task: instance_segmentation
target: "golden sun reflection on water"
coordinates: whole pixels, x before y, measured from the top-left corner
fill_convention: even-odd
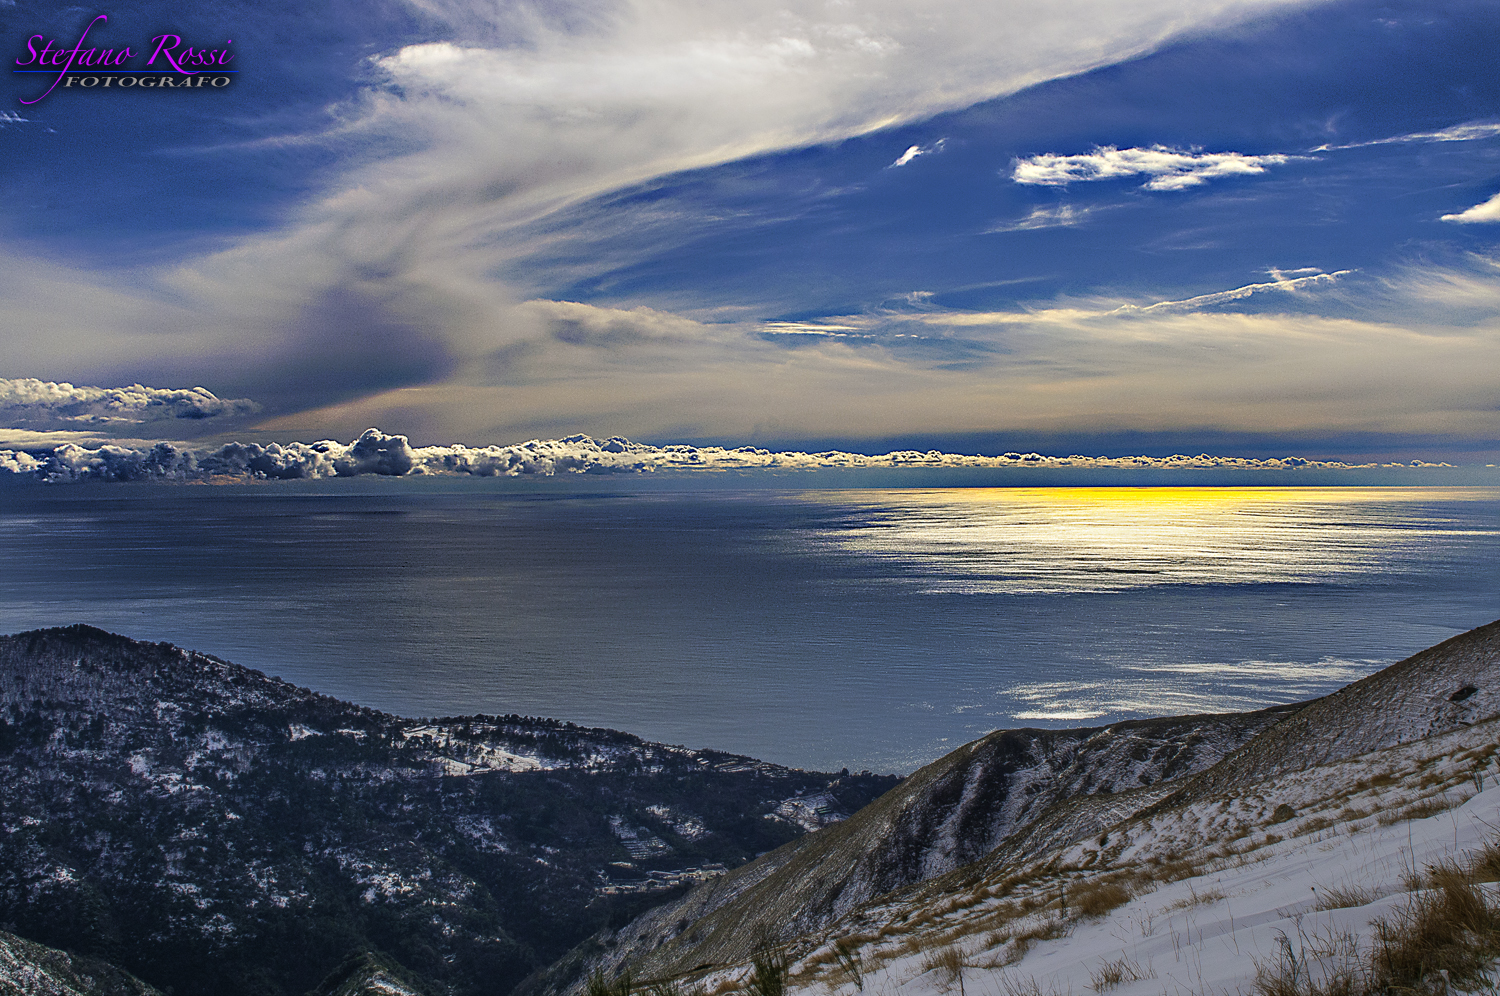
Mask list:
[[[1380,488],[994,488],[824,494],[809,500],[833,502],[855,514],[849,525],[821,533],[818,541],[903,568],[918,583],[929,590],[1045,594],[1113,591],[1172,584],[1331,583],[1402,570],[1402,562],[1435,543],[1463,543],[1466,537],[1495,534],[1495,529],[1463,528],[1435,508],[1437,502],[1494,501],[1500,494],[1496,489]]]

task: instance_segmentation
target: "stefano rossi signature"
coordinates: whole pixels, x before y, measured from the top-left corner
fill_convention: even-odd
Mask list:
[[[90,40],[91,31],[110,20],[106,14],[99,14],[85,26],[72,46],[37,33],[25,40],[25,53],[16,58],[13,72],[20,74],[44,74],[52,77],[49,87],[34,98],[17,98],[22,105],[34,105],[58,89],[146,88],[150,89],[219,88],[229,86],[238,70],[228,67],[234,58],[229,38],[219,47],[193,46],[177,34],[161,33],[137,50],[127,45],[107,48]]]

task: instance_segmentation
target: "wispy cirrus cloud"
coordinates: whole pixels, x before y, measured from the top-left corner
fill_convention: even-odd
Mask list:
[[[1063,227],[1071,227],[1083,224],[1099,208],[1062,204],[1063,205],[1037,207],[1024,217],[1011,222],[999,222],[984,230],[987,233],[1002,233],[1006,232],[1038,230]]]
[[[1458,213],[1442,215],[1440,220],[1447,222],[1462,224],[1485,223],[1500,223],[1500,192],[1485,201]]]
[[[1297,270],[1288,272],[1274,269],[1270,272],[1274,279],[1270,281],[1254,283],[1224,291],[1210,293],[1180,300],[1162,301],[1143,306],[1124,304],[1114,314],[1147,314],[1155,312],[1193,311],[1249,298],[1256,294],[1272,291],[1291,293],[1319,285],[1330,285],[1354,271],[1341,270],[1328,273],[1317,271]]]
[[[1076,155],[1039,154],[1014,161],[1010,177],[1019,185],[1064,186],[1079,182],[1094,182],[1136,176],[1150,177],[1141,187],[1156,191],[1174,191],[1202,185],[1213,179],[1264,174],[1268,167],[1282,165],[1302,157],[1281,154],[1249,155],[1233,152],[1207,153],[1158,145],[1146,148],[1097,147],[1089,153]]]
[[[761,330],[767,334],[778,335],[807,335],[840,337],[868,335],[860,326],[854,325],[811,322],[774,321],[762,323]]]
[[[1315,152],[1343,150],[1383,145],[1473,141],[1500,136],[1500,122],[1480,121],[1465,123],[1430,132],[1419,132],[1339,145],[1321,145],[1309,151]]]

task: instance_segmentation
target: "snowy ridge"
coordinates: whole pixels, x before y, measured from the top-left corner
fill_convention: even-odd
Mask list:
[[[1136,895],[1164,884],[1142,868],[1175,863],[1182,879],[1225,869],[1249,853],[1305,834],[1371,834],[1458,805],[1494,774],[1489,767],[1500,725],[1500,622],[1458,636],[1317,701],[1241,716],[1188,717],[1080,731],[1004,731],[974,742],[927,767],[845,823],[801,839],[679,902],[648,914],[609,938],[615,945],[586,963],[610,973],[627,966],[640,977],[699,977],[710,986],[742,978],[755,938],[776,937],[796,956],[806,977],[838,990],[839,955],[828,944],[854,937],[875,967],[906,958],[876,992],[919,985],[910,956],[954,945],[950,960],[997,969],[1015,963],[1038,941],[1084,929],[1066,906],[1065,893],[1108,875]],[[1472,812],[1500,826],[1500,793],[1490,790]],[[1074,972],[1056,980],[1060,994],[1086,988]],[[1391,892],[1384,870],[1371,879],[1382,896]],[[1184,993],[1214,991],[1174,976]],[[1138,992],[1180,991],[1153,982]],[[1199,893],[1215,893],[1219,887],[1198,882]],[[1027,882],[1024,901],[1012,897]]]
[[[849,819],[799,839],[676,901],[650,911],[612,936],[586,960],[575,960],[536,982],[534,989],[579,987],[590,970],[620,971],[627,964],[636,974],[669,975],[703,963],[734,962],[747,957],[755,938],[770,931],[784,940],[822,929],[883,894],[949,873],[987,855],[1006,838],[1048,812],[1055,802],[1077,796],[1101,799],[1203,770],[1284,716],[1284,709],[1253,713],[1122,722],[1105,728],[1057,731],[1028,729],[997,731],[925,767]],[[1165,790],[1157,790],[1138,805],[1159,799]]]
[[[1174,805],[1227,786],[1255,782],[1280,773],[1353,756],[1500,717],[1500,624],[1499,620],[1453,638],[1314,701],[1240,751],[1181,787],[1164,805]]]
[[[1272,779],[1165,812],[1121,822],[1100,838],[1054,852],[1036,862],[999,864],[910,892],[841,922],[825,935],[796,945],[792,990],[852,996],[855,992],[945,994],[955,990],[959,972],[974,991],[1064,993],[1111,990],[1120,996],[1249,992],[1258,971],[1276,965],[1288,950],[1320,976],[1359,969],[1374,946],[1377,920],[1393,921],[1414,894],[1428,887],[1425,869],[1464,864],[1494,842],[1500,822],[1500,783],[1494,756],[1500,723],[1490,722]],[[858,950],[862,988],[838,965],[833,941]],[[1112,883],[1123,890],[1101,915],[1086,908],[1090,898]],[[745,975],[738,967],[703,979],[708,984]]]
[[[82,959],[64,952],[25,940],[0,930],[0,996],[163,996],[159,991],[111,965],[91,959]]]

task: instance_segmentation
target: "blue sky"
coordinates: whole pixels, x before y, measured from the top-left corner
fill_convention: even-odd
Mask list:
[[[234,403],[163,422],[89,423],[89,431],[150,438],[349,439],[371,424],[425,442],[503,443],[572,433],[734,445],[1122,453],[1202,452],[1496,462],[1500,449],[1500,16],[1493,3],[930,2],[513,3],[446,0],[66,8],[18,0],[0,7],[6,49],[23,58],[30,35],[71,41],[98,12],[110,15],[90,39],[138,48],[166,30],[205,46],[232,41],[239,77],[222,92],[56,92],[29,106],[43,76],[12,74],[0,129],[1,378],[173,389],[201,386]],[[76,429],[18,394],[1,410],[34,432]]]

